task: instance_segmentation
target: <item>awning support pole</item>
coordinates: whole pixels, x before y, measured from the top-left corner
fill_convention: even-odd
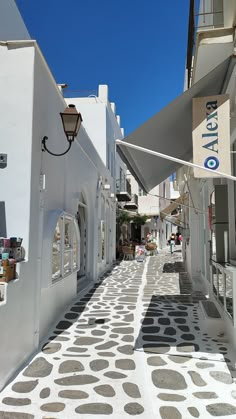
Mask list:
[[[236,181],[236,177],[234,176],[223,173],[216,170],[209,169],[203,166],[189,162],[180,159],[161,153],[148,149],[135,145],[127,143],[127,142],[120,140],[116,140],[116,144],[120,144],[127,147],[133,148],[140,151],[165,159],[187,166],[204,170],[208,172],[213,173],[219,175],[219,177],[226,178],[231,180]]]

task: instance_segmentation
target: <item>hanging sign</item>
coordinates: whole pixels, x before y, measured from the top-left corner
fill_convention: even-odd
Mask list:
[[[138,261],[143,262],[145,259],[145,255],[146,251],[145,249],[145,245],[137,245],[139,246],[135,246],[135,257],[136,261]]]
[[[198,178],[219,177],[215,172],[215,170],[231,175],[230,142],[230,112],[229,95],[218,95],[213,96],[193,98],[193,128],[192,132],[193,148],[193,163],[211,169],[212,172],[210,172],[196,168],[194,168],[194,176]]]

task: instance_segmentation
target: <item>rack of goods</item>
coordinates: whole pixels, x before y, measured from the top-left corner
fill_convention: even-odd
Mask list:
[[[0,282],[8,282],[16,278],[16,263],[24,259],[23,253],[22,242],[22,238],[13,237],[7,238],[1,237],[0,240]]]

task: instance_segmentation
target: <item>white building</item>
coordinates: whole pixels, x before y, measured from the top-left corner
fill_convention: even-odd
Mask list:
[[[235,206],[235,181],[206,173],[196,177],[192,169],[183,166],[177,173],[177,181],[181,192],[188,192],[189,209],[185,208],[183,216],[186,225],[184,245],[184,254],[188,271],[195,280],[196,289],[203,289],[216,306],[222,318],[216,326],[216,331],[225,333],[234,345],[236,345],[236,289],[235,285],[236,277]],[[224,124],[229,127],[229,138],[219,138],[219,142],[225,140],[224,144],[219,144],[225,157],[232,161],[224,171],[219,165],[218,171],[236,175],[234,154],[229,155],[235,148],[235,134],[236,130],[235,109],[235,80],[236,72],[235,37],[236,5],[235,1],[217,1],[201,0],[199,12],[194,35],[193,18],[193,9],[189,27],[189,47],[187,61],[186,87],[191,91],[203,81],[205,85],[206,93],[197,96],[205,96],[214,95],[219,101],[222,95],[228,95],[230,114],[221,120],[220,113],[216,125]],[[207,91],[207,79],[213,81],[215,85],[211,92]],[[209,147],[212,156],[213,147]],[[229,140],[229,148],[225,142]]]
[[[235,37],[236,5],[235,0],[201,0],[200,11],[196,36],[194,28],[194,0],[190,0],[190,6],[188,48],[185,92],[127,137],[118,147],[128,166],[133,168],[136,176],[147,191],[159,184],[172,173],[176,172],[180,195],[179,199],[184,204],[180,222],[183,227],[183,253],[188,273],[193,280],[194,291],[204,291],[209,301],[214,303],[218,311],[209,309],[213,305],[202,303],[202,311],[204,320],[203,327],[214,325],[216,333],[225,334],[236,346],[236,271],[235,182],[222,175],[216,174],[217,169],[227,175],[236,174],[236,162],[232,151],[236,150],[235,142],[236,132],[235,105],[236,49]],[[208,131],[207,135],[202,135],[194,146],[210,152],[210,157],[197,164],[206,168],[210,158],[216,163],[210,167],[210,173],[202,170],[201,175],[194,176],[192,167],[187,167],[193,158],[193,146],[192,139],[193,125],[198,131],[204,123]],[[201,98],[198,103],[205,101],[205,117],[193,117],[192,108],[195,98]],[[226,133],[206,144],[201,142],[200,138],[209,137],[221,125]],[[230,106],[230,113],[220,117],[221,109],[228,109],[228,99]],[[221,104],[216,119],[209,121],[214,117],[218,99]],[[151,154],[135,149],[136,145],[151,150]],[[208,109],[212,99],[216,104],[214,109]],[[216,149],[221,157],[215,158]],[[228,162],[222,170],[224,159]],[[135,148],[129,148],[128,143],[132,144]],[[167,156],[162,158],[160,154]]]
[[[46,147],[54,153],[63,153],[68,145],[60,117],[67,105],[36,42],[28,38],[27,31],[13,2],[9,2],[1,2],[0,9],[6,3],[10,6],[0,14],[0,32],[3,40],[0,46],[0,107],[2,118],[0,129],[0,150],[6,162],[0,165],[1,186],[0,221],[0,236],[11,237],[22,237],[25,251],[25,260],[17,264],[17,278],[7,283],[0,283],[1,294],[5,297],[0,303],[0,332],[1,336],[0,351],[0,385],[1,389],[22,364],[38,349],[40,342],[59,314],[76,296],[78,291],[90,281],[96,281],[99,276],[112,265],[115,258],[115,224],[116,206],[114,194],[114,141],[121,131],[114,115],[103,109],[99,117],[101,123],[97,132],[104,144],[112,138],[109,158],[106,154],[99,155],[89,135],[93,136],[85,109],[80,130],[68,153],[60,157],[53,156],[42,150],[42,139],[47,136]],[[6,36],[1,25],[3,21],[7,29]],[[109,126],[109,134],[101,130]],[[13,28],[11,37],[10,28]]]

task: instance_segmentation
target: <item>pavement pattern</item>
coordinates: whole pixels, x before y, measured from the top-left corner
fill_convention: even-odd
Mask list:
[[[64,313],[43,343],[41,350],[7,387],[0,393],[0,419],[67,419],[80,418],[85,419],[109,417],[115,419],[137,416],[141,419],[185,419],[200,418],[205,419],[217,417],[224,418],[236,418],[236,392],[234,363],[227,339],[221,336],[210,336],[202,323],[199,302],[206,297],[195,290],[184,270],[179,250],[172,255],[166,249],[155,256],[147,257],[145,262],[123,261],[100,279],[93,288],[85,293]]]

